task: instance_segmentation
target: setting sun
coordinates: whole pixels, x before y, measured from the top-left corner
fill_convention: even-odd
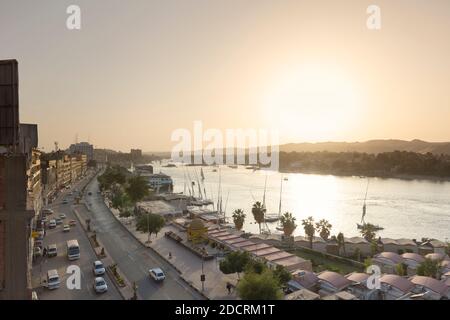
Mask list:
[[[320,65],[301,65],[283,72],[276,79],[267,94],[264,103],[266,116],[280,132],[282,136],[304,140],[319,140],[330,139],[342,132],[348,132],[358,119],[361,105],[359,91],[349,77],[339,69]]]

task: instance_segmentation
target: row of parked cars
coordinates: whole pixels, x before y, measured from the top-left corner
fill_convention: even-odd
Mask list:
[[[94,282],[93,284],[93,288],[96,293],[102,293],[107,292],[108,288],[106,280],[101,276],[105,274],[106,270],[102,262],[100,261],[95,261],[93,264],[93,272],[95,276]],[[57,269],[52,269],[47,272],[47,288],[51,290],[60,288],[60,279]]]

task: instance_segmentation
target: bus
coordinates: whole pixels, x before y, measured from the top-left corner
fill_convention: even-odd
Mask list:
[[[67,243],[67,256],[69,260],[75,260],[80,258],[80,250],[79,245],[77,240],[68,240]]]

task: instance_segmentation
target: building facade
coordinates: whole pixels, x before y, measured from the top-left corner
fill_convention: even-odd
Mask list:
[[[94,149],[93,145],[88,143],[89,142],[81,142],[74,144],[70,145],[69,150],[68,150],[70,154],[84,154],[88,157],[87,158],[88,163],[89,161],[94,159]]]

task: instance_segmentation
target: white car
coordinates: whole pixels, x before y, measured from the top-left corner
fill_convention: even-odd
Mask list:
[[[103,263],[100,261],[95,261],[94,264],[93,271],[95,276],[101,275],[105,274],[105,269]]]
[[[67,224],[63,226],[63,232],[70,232],[70,226]]]
[[[55,219],[51,219],[49,222],[48,227],[51,229],[56,228],[57,224]]]
[[[105,279],[102,277],[96,277],[94,281],[94,289],[96,293],[103,293],[107,291],[108,289]]]
[[[154,268],[152,269],[150,269],[149,272],[150,277],[154,279],[156,281],[163,281],[165,279],[165,275],[161,268]]]
[[[67,216],[63,213],[62,212],[59,216],[60,219],[65,219],[66,217]]]

